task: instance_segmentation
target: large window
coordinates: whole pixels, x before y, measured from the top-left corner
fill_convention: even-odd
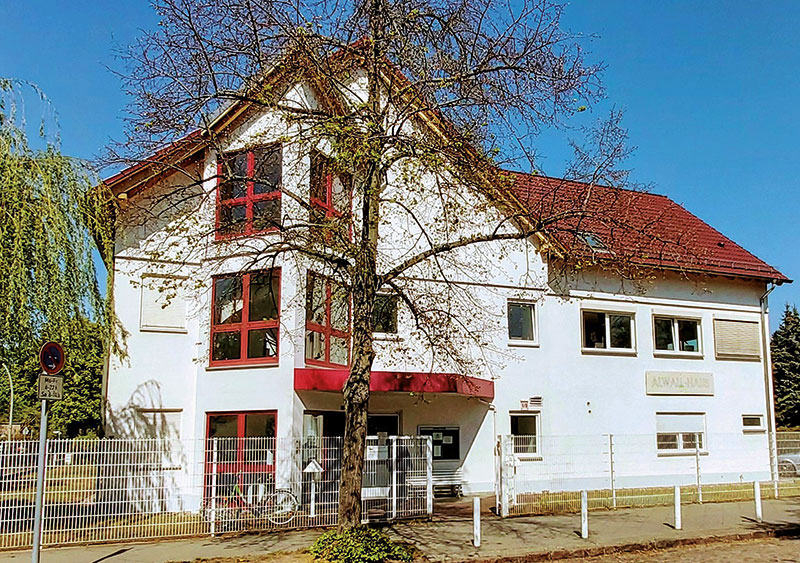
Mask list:
[[[513,442],[514,453],[524,455],[537,455],[539,452],[539,447],[540,413],[518,413],[510,415],[510,423]]]
[[[350,304],[349,293],[344,285],[314,273],[309,273],[307,285],[306,306],[306,332],[305,355],[307,364],[326,366],[348,366],[350,354]]]
[[[656,440],[657,448],[660,453],[691,453],[705,450],[705,413],[656,413],[656,420],[657,431]]]
[[[630,352],[634,351],[634,323],[632,314],[588,311],[582,311],[582,318],[582,345],[585,350],[613,350]]]
[[[232,236],[256,234],[278,228],[281,222],[282,147],[276,144],[251,150],[243,151],[222,156],[218,165],[217,236],[221,238]]]
[[[527,303],[509,302],[507,306],[508,315],[508,333],[509,341],[513,343],[536,343],[535,324],[535,308],[533,304]]]
[[[438,461],[456,461],[460,459],[460,432],[458,427],[418,426],[418,435],[423,436],[431,436],[433,452],[432,453],[433,460]]]
[[[398,295],[377,294],[375,298],[373,313],[374,332],[388,334],[397,334],[397,319]]]
[[[310,193],[311,218],[314,223],[321,223],[339,218],[350,212],[351,205],[352,181],[350,175],[335,171],[330,159],[318,151],[312,151],[311,158]]]
[[[669,317],[655,316],[653,320],[654,328],[655,351],[660,352],[678,352],[700,354],[700,320]]]
[[[213,302],[211,332],[211,365],[231,365],[257,363],[277,363],[278,357],[280,282],[279,270],[269,270],[235,275],[216,277],[213,281]]]

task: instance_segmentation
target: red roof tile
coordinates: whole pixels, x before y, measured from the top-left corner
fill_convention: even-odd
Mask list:
[[[632,264],[677,270],[790,282],[787,277],[740,246],[682,207],[665,196],[515,172],[511,172],[512,178],[512,190],[531,219],[544,222],[545,231],[576,257],[590,257],[602,260],[606,254],[593,249],[586,243],[585,234],[591,234],[605,245],[610,252],[607,256],[625,260]]]

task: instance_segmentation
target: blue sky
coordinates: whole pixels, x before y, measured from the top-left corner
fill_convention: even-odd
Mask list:
[[[575,118],[574,125],[589,124],[614,106],[625,110],[631,141],[639,149],[629,163],[635,180],[654,183],[654,191],[666,194],[792,278],[800,278],[800,181],[797,151],[800,111],[800,2],[777,1],[761,4],[742,2],[634,2],[581,0],[568,5],[564,23],[574,31],[600,36],[587,42],[592,58],[607,63],[604,81],[609,99]],[[157,17],[145,1],[53,0],[0,1],[0,76],[23,78],[38,84],[47,93],[59,112],[65,153],[91,158],[111,139],[121,137],[123,108],[127,102],[117,77],[105,67],[119,68],[113,50],[133,41],[141,28],[153,28]],[[564,133],[551,131],[541,137],[537,146],[546,174],[559,174],[569,154]],[[786,301],[800,304],[800,285],[794,284],[776,289],[771,299],[773,328]]]

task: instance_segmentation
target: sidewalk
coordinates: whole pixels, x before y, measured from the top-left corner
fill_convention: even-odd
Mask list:
[[[683,507],[683,531],[672,529],[672,507],[662,507],[589,512],[590,537],[587,541],[579,538],[580,518],[579,514],[509,518],[504,520],[487,512],[492,498],[484,499],[482,506],[486,509],[482,515],[482,547],[476,550],[471,544],[472,534],[471,503],[465,501],[448,503],[437,506],[437,515],[432,522],[399,523],[388,528],[394,536],[417,545],[431,560],[446,561],[473,559],[489,559],[563,550],[571,550],[680,539],[740,534],[800,527],[800,499],[764,501],[764,523],[755,522],[753,502],[688,505]],[[244,536],[236,538],[203,538],[136,544],[112,544],[44,549],[41,563],[149,563],[171,561],[192,561],[196,558],[228,557],[303,549],[311,544],[322,530],[302,530],[291,532]],[[30,551],[18,552],[0,552],[0,563],[29,561]]]

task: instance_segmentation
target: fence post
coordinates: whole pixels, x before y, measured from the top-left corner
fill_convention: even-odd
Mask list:
[[[217,516],[216,511],[217,489],[218,451],[217,438],[215,437],[211,439],[212,445],[212,460],[211,483],[211,534],[213,537],[216,533],[216,518]]]
[[[777,500],[779,497],[779,483],[780,475],[777,460],[778,451],[777,440],[777,433],[775,432],[768,433],[770,461],[770,469],[772,481],[774,498]]]
[[[510,489],[510,469],[507,463],[508,459],[508,452],[509,446],[508,442],[510,438],[509,436],[500,436],[500,451],[501,479],[500,488],[501,492],[500,499],[501,517],[508,517],[511,492]]]
[[[392,508],[391,513],[392,520],[397,518],[397,451],[397,436],[391,436],[390,438],[392,446],[391,445],[392,465],[392,480],[391,484],[392,488]]]
[[[696,436],[695,438],[695,454],[696,476],[696,483],[698,498],[698,502],[702,504],[703,500],[701,482],[700,455],[699,450],[699,446],[698,441]]]
[[[433,509],[433,503],[434,497],[433,492],[432,457],[432,440],[431,436],[426,436],[426,488],[427,514],[432,517]]]
[[[612,508],[616,509],[617,505],[615,479],[614,451],[614,435],[609,433],[609,448],[610,470],[610,479],[612,502]]]
[[[674,485],[674,528],[677,530],[682,530],[681,500],[681,493],[679,485]]]
[[[35,496],[34,529],[32,555],[32,563],[38,563],[40,559],[40,554],[41,542],[43,534],[44,490],[46,483],[45,477],[46,473],[47,431],[47,400],[41,399],[41,414],[39,436],[39,445],[37,469],[37,486]]]
[[[757,479],[754,483],[754,492],[755,508],[756,518],[757,522],[761,523],[763,519],[761,492],[760,483]]]
[[[479,548],[481,545],[481,533],[480,510],[480,498],[476,496],[477,497],[473,497],[473,543],[474,547]]]
[[[589,535],[588,524],[588,496],[586,490],[581,490],[581,538],[587,539]]]

